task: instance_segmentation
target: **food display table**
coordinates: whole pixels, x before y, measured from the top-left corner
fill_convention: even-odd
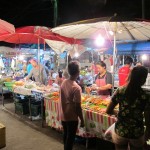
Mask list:
[[[13,92],[19,94],[28,96],[32,95],[32,90],[30,89],[25,88],[21,86],[17,86],[13,88]]]
[[[0,87],[0,91],[2,95],[2,104],[4,107],[4,94],[8,94],[13,92],[11,91],[6,87],[5,88],[2,84]]]
[[[36,100],[41,102],[41,115],[42,123],[42,127],[44,127],[44,122],[45,118],[44,113],[44,100],[43,102],[44,98],[44,91],[36,90],[37,89],[32,89],[31,94],[32,92],[32,96],[33,94]]]
[[[58,101],[54,101],[48,98],[44,98],[45,112],[46,125],[56,129],[62,131],[62,127],[60,117],[60,113]],[[82,137],[95,137],[95,134],[85,131],[87,130],[83,128],[78,128],[77,132],[77,136],[78,135]]]
[[[116,123],[116,117],[107,115],[107,114],[98,113],[90,110],[84,109],[82,109],[83,113],[83,115],[85,122],[85,127],[83,128],[78,128],[77,135],[81,136],[82,137],[95,137],[104,138],[104,134],[108,127],[110,127],[115,121]],[[55,128],[59,130],[62,130],[62,127],[60,118],[60,114],[59,105],[58,101],[48,98],[44,98],[45,109],[46,123],[49,126]]]
[[[43,119],[44,121],[43,112],[44,112],[43,107],[43,93],[44,93],[43,91],[39,91],[39,90],[33,88],[31,89],[26,88],[23,86],[14,86],[11,91],[13,94],[13,95],[17,94],[25,96],[29,97],[28,98],[28,108],[25,108],[29,110],[29,117],[31,121],[32,119],[32,111],[31,107],[32,107],[31,101],[33,98],[34,96],[36,100],[41,102],[41,107],[40,111],[41,110],[42,125],[43,127]],[[4,97],[3,99],[3,107],[4,105]],[[3,87],[3,89],[7,88],[8,87]],[[15,112],[16,114],[16,110],[15,108]],[[8,90],[10,91],[9,88]]]

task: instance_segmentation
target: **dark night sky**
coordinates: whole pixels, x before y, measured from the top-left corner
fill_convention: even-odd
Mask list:
[[[117,13],[121,16],[123,16],[135,18],[141,18],[141,1],[143,0],[58,0],[58,12],[58,18],[59,24],[67,23],[84,19],[87,19],[97,17],[111,16],[115,13]],[[53,27],[53,4],[51,0],[0,0],[0,18],[6,20],[11,23],[15,25],[16,27],[28,25],[40,25]],[[150,19],[150,10],[149,12],[150,4],[150,0],[145,0],[145,13],[146,19]]]

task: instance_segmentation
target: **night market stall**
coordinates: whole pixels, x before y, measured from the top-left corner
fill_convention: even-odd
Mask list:
[[[59,26],[52,29],[52,31],[61,35],[77,39],[95,39],[95,45],[96,43],[99,47],[103,47],[104,44],[105,46],[105,41],[109,41],[112,43],[113,49],[113,63],[114,61],[113,70],[113,79],[114,81],[115,69],[115,65],[116,67],[115,61],[117,57],[117,51],[116,46],[117,42],[146,41],[150,39],[150,29],[149,31],[150,26],[150,22],[142,21],[135,21],[131,21],[130,22],[128,18],[120,18],[115,14],[114,16],[105,18],[98,18],[86,20],[81,21],[68,24]]]
[[[9,82],[5,82],[5,87],[14,94],[15,100],[15,112],[19,112],[23,114],[23,115],[28,114],[30,119],[34,120],[33,113],[34,115],[32,99],[33,100],[40,103],[40,110],[39,107],[36,115],[40,115],[42,118],[42,127],[44,124],[44,119],[46,119],[46,125],[56,129],[62,131],[60,116],[59,105],[59,86],[55,84],[45,86],[38,83],[33,82],[24,80],[20,81],[14,81],[12,80],[9,85]],[[105,113],[105,110],[110,101],[110,97],[96,96],[91,95],[87,94],[82,94],[82,109],[84,117],[85,123],[85,128],[78,128],[77,135],[88,138],[95,137],[105,139],[104,134],[107,129],[116,121],[116,116],[110,116]],[[119,41],[120,33],[125,32],[123,27],[125,23],[119,23],[115,31],[113,30],[117,23],[113,23],[111,26],[110,23],[103,22],[100,25],[95,23],[94,31],[90,32],[86,32],[86,28],[89,29],[93,28],[93,24],[79,25],[84,27],[85,29],[76,34],[74,38],[76,38],[76,35],[80,36],[80,32],[85,34],[78,38],[89,38],[93,32],[98,35],[101,30],[105,35],[109,41],[114,41],[114,49],[113,54],[116,54],[116,43],[115,43],[117,35]],[[141,30],[141,27],[146,35],[149,30],[147,30],[148,23],[142,23],[142,25],[138,22],[128,22],[126,28],[131,28],[132,24],[137,25]],[[67,48],[58,40],[56,44],[59,47],[54,47],[58,52],[60,47]],[[127,41],[126,36],[129,38],[128,31],[122,34],[122,40]],[[110,35],[112,34],[114,40],[107,37],[110,30],[114,31],[114,32],[113,35],[111,31]],[[78,48],[76,48],[75,41],[71,44],[77,49],[73,53],[77,52]],[[99,40],[96,42],[102,41],[103,38],[99,34]],[[15,39],[20,43],[22,43],[17,38],[20,37],[20,33]],[[53,41],[47,41],[50,45],[55,44]],[[140,39],[136,39],[131,35],[132,39],[127,40],[142,40]],[[137,36],[146,40],[148,40],[143,36]],[[68,32],[65,30],[64,33],[71,33],[72,30]],[[146,26],[143,30],[142,26],[143,24]],[[5,101],[3,98],[3,105],[5,105]],[[39,36],[36,42],[39,43]],[[68,44],[70,47],[67,49],[72,49],[72,47]],[[106,32],[106,28],[109,28],[109,30]],[[18,96],[19,93],[19,99],[15,98]],[[116,110],[119,109],[117,105]],[[116,36],[113,36],[115,32]],[[114,61],[116,56],[114,55]],[[26,103],[22,103],[23,100]],[[25,108],[29,108],[26,111]],[[45,110],[43,109],[45,105]],[[26,102],[26,98],[28,99]],[[60,29],[61,31],[61,26]],[[112,25],[112,29],[111,28]]]

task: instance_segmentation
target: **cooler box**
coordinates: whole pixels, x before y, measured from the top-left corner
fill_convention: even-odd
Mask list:
[[[0,148],[2,148],[6,146],[6,137],[5,126],[4,125],[0,123]]]

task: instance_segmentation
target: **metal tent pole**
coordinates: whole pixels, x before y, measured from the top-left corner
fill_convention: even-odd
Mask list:
[[[93,58],[94,54],[94,51],[93,48],[91,53],[92,55],[92,65],[90,66],[94,65],[95,65],[94,62]],[[94,72],[92,68],[92,76],[94,82]],[[95,67],[96,66],[94,66],[94,67]]]
[[[38,64],[40,64],[40,38],[38,38]]]
[[[116,62],[116,53],[117,55],[116,48],[116,33],[117,27],[117,23],[115,23],[114,34],[114,42],[113,55],[113,69],[112,82],[112,93],[114,93],[114,86],[115,76]]]
[[[54,4],[54,27],[56,27],[58,22],[58,0],[53,0]]]
[[[69,62],[68,56],[69,58],[69,53],[67,51],[67,66],[65,67],[68,67],[68,62],[69,64],[68,60]]]
[[[123,67],[125,63],[125,56],[123,54]]]

